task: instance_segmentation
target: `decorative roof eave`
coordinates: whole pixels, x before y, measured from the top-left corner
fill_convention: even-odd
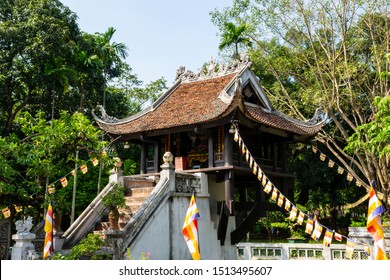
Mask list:
[[[268,127],[291,133],[298,139],[302,139],[316,135],[321,129],[325,123],[328,114],[321,112],[318,108],[314,115],[310,120],[306,121],[301,121],[293,119],[276,110],[269,111],[264,109],[259,106],[249,103],[245,103],[243,112],[245,116],[254,121],[262,124]]]

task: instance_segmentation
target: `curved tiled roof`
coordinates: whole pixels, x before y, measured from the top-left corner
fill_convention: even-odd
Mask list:
[[[321,120],[314,123],[312,122],[302,122],[297,120],[293,120],[283,115],[277,111],[267,112],[263,109],[257,106],[246,105],[245,106],[247,113],[246,115],[257,122],[265,125],[271,127],[285,131],[304,136],[310,136],[314,135],[319,132],[323,125],[325,120],[325,117]]]
[[[224,90],[226,86],[232,83],[236,74],[231,74],[220,77],[187,83],[180,83],[176,89],[161,102],[161,104],[155,108],[141,114],[136,118],[130,118],[127,120],[118,120],[117,122],[109,123],[95,117],[98,124],[105,131],[112,134],[129,134],[169,128],[195,124],[206,122],[217,118],[225,113],[230,104],[223,101],[219,97],[220,93]]]
[[[94,116],[100,128],[109,133],[114,135],[133,134],[179,127],[204,123],[217,120],[227,115],[237,108],[249,119],[260,124],[297,135],[307,137],[315,135],[322,127],[324,123],[325,116],[314,118],[310,121],[306,122],[302,122],[288,117],[276,110],[269,110],[253,104],[243,103],[241,91],[232,88],[233,83],[241,78],[245,70],[251,71],[246,68],[241,71],[207,79],[185,82],[180,81],[158,100],[149,108],[135,115],[125,119],[119,120],[112,118],[106,121]],[[229,91],[229,95],[225,92]]]

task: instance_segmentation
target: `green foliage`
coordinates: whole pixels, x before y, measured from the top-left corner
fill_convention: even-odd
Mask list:
[[[119,184],[114,183],[116,184],[113,184],[112,189],[103,197],[102,201],[104,205],[110,209],[115,209],[126,206],[125,205],[125,201],[124,186]]]
[[[366,152],[373,155],[378,156],[382,158],[385,156],[390,156],[390,96],[381,98],[377,96],[373,104],[377,111],[372,121],[368,123],[360,125],[356,130],[356,131],[348,140],[348,144],[345,149],[350,153],[359,152]]]
[[[101,250],[105,243],[100,236],[92,234],[88,234],[86,238],[82,239],[78,244],[73,247],[68,255],[56,254],[50,259],[55,260],[78,260],[82,259],[95,260],[112,259],[112,256],[106,253],[98,253],[99,250]]]

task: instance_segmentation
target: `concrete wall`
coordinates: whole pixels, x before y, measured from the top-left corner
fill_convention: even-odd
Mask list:
[[[190,193],[180,193],[172,192],[167,200],[163,201],[154,214],[148,221],[140,233],[130,247],[132,257],[138,259],[142,253],[150,253],[152,259],[170,260],[188,260],[192,259],[181,232],[191,195]],[[236,246],[230,244],[230,233],[235,227],[234,220],[234,216],[229,219],[228,231],[224,246],[220,246],[220,242],[217,238],[217,224],[218,226],[217,203],[218,200],[224,200],[224,184],[217,184],[214,177],[201,174],[201,192],[196,195],[196,202],[200,215],[198,222],[199,238],[201,259],[210,260],[237,259]]]

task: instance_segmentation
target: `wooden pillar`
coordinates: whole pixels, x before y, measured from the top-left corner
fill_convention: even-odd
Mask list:
[[[229,127],[227,126],[225,126],[224,133],[224,150],[225,166],[232,166],[233,164],[233,135],[229,133]]]
[[[141,146],[140,164],[140,173],[142,174],[146,174],[147,172],[147,168],[146,164],[147,160],[147,153],[148,147],[147,143],[143,142],[142,142],[140,146]]]
[[[208,166],[209,168],[214,167],[214,142],[215,134],[213,129],[208,129]]]
[[[155,142],[154,145],[154,172],[159,172],[159,167],[160,151],[160,146],[158,142]]]

